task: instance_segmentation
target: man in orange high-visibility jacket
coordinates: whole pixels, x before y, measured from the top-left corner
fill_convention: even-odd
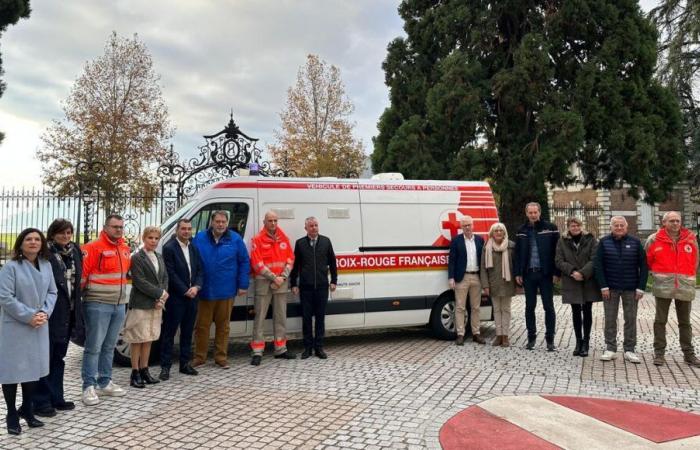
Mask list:
[[[111,379],[114,349],[126,315],[127,293],[127,274],[130,268],[130,249],[123,239],[124,227],[123,218],[117,215],[110,215],[106,219],[102,230],[98,239],[82,246],[83,260],[81,286],[82,285],[85,328],[86,336],[81,374],[83,382],[82,402],[88,407],[99,403],[98,395],[121,396],[125,394],[125,390],[113,383]]]
[[[684,355],[684,361],[691,366],[700,368],[700,360],[696,357],[692,340],[691,309],[695,296],[696,274],[699,262],[698,242],[696,236],[682,225],[680,213],[673,211],[665,213],[662,220],[663,227],[649,237],[646,243],[647,261],[653,278],[653,292],[656,302],[656,312],[654,326],[654,364],[660,366],[665,364],[666,332],[670,304],[675,298],[675,305],[678,322],[680,346]]]
[[[263,327],[271,299],[273,304],[274,348],[274,357],[284,359],[295,359],[296,355],[288,351],[286,345],[286,310],[289,287],[288,277],[293,267],[294,254],[287,236],[277,225],[278,217],[273,211],[265,213],[263,229],[252,239],[251,258],[251,265],[254,273],[255,297],[254,305],[255,315],[251,346],[253,354],[251,364],[256,366],[260,364],[265,345]]]

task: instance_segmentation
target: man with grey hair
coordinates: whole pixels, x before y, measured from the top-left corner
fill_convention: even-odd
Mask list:
[[[528,337],[526,349],[533,350],[535,345],[537,333],[535,310],[537,303],[537,292],[539,291],[545,313],[545,339],[548,351],[552,352],[556,350],[554,339],[556,324],[556,316],[553,300],[553,285],[559,278],[561,274],[555,263],[556,248],[559,238],[559,232],[556,225],[541,219],[541,208],[538,202],[529,202],[525,208],[527,222],[517,229],[514,268],[514,273],[517,284],[524,287],[526,300],[525,318]]]
[[[626,219],[622,216],[613,216],[611,220],[611,233],[600,240],[594,262],[594,272],[602,293],[604,307],[605,323],[604,329],[606,349],[600,358],[603,361],[610,361],[616,357],[617,347],[617,319],[620,301],[622,301],[624,322],[624,359],[632,363],[640,363],[641,361],[635,352],[636,342],[636,325],[638,302],[643,296],[648,274],[645,252],[639,239],[628,234],[628,225]]]
[[[313,351],[320,359],[326,359],[327,355],[323,348],[323,340],[325,332],[325,314],[329,293],[335,291],[337,283],[337,271],[335,255],[332,244],[329,238],[319,234],[319,222],[314,216],[305,219],[305,230],[308,234],[295,242],[293,269],[290,274],[290,284],[295,295],[299,295],[302,311],[302,325],[304,350],[300,358],[305,359],[310,357]],[[315,327],[312,326],[315,318]],[[315,337],[313,332],[315,328]]]
[[[680,346],[686,363],[695,367],[700,367],[700,360],[696,357],[692,341],[691,308],[696,295],[695,288],[699,257],[697,237],[689,230],[681,226],[681,214],[673,210],[664,214],[661,229],[649,237],[645,245],[647,261],[652,274],[653,284],[653,292],[656,302],[656,312],[654,326],[654,364],[660,366],[665,364],[666,330],[671,302],[675,299],[675,305],[678,322]]]
[[[481,236],[473,234],[473,218],[465,214],[460,221],[463,233],[455,237],[451,242],[448,260],[448,283],[450,288],[454,290],[455,300],[455,308],[454,319],[457,337],[456,345],[463,345],[465,333],[466,303],[469,297],[470,311],[470,321],[473,342],[484,345],[485,341],[480,334],[480,319],[481,287],[479,266],[484,245],[484,240]]]

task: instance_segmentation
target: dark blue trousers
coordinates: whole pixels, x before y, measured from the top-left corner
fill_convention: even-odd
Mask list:
[[[160,351],[161,367],[165,367],[170,368],[172,364],[172,357],[174,341],[174,337],[179,327],[180,329],[179,347],[180,347],[179,359],[181,367],[191,362],[192,354],[192,340],[193,332],[197,311],[197,299],[186,299],[178,298],[168,300],[163,315],[163,319],[160,342]]]
[[[524,288],[526,300],[525,315],[528,338],[528,340],[535,340],[537,333],[535,311],[537,303],[537,294],[539,289],[545,314],[545,338],[547,342],[553,342],[556,324],[556,319],[553,301],[553,281],[551,275],[544,275],[540,271],[535,272],[529,271],[523,278]]]
[[[302,318],[303,344],[305,348],[321,348],[323,345],[323,340],[325,333],[325,317],[326,307],[328,300],[328,287],[316,289],[304,289],[300,288],[300,300],[302,311]],[[312,326],[312,317],[315,317],[315,327]],[[311,329],[315,328],[315,334]]]
[[[64,342],[58,342],[50,340],[49,343],[49,374],[38,381],[36,390],[33,397],[33,402],[36,409],[43,409],[55,406],[64,402],[64,390],[63,385],[65,364],[64,357],[66,356],[69,343],[68,339]]]

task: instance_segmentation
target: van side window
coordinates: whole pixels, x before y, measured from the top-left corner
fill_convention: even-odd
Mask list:
[[[211,215],[214,211],[223,210],[228,212],[229,216],[229,228],[238,233],[242,238],[244,235],[249,213],[249,206],[245,203],[212,203],[206,205],[201,209],[191,218],[191,222],[193,229],[193,234],[208,228],[211,219]]]

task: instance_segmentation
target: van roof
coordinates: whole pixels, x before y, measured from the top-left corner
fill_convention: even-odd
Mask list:
[[[207,188],[208,189],[261,188],[286,189],[321,189],[325,190],[332,189],[344,190],[349,189],[356,190],[404,190],[427,191],[456,191],[465,190],[491,192],[489,184],[484,181],[435,180],[387,180],[351,179],[288,178],[273,177],[243,176],[217,182]]]

